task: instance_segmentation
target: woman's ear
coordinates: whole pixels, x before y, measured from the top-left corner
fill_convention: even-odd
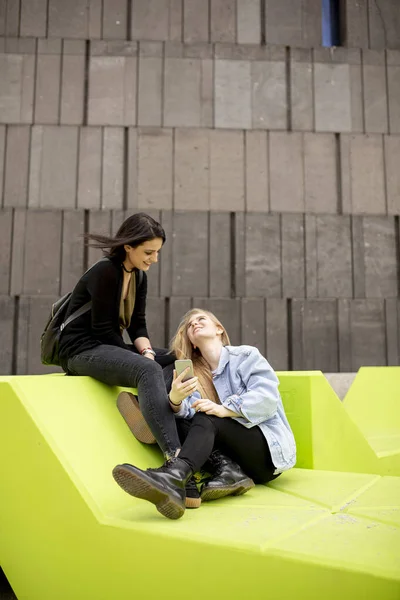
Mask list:
[[[124,249],[127,253],[131,248],[132,247],[126,244],[124,245]]]

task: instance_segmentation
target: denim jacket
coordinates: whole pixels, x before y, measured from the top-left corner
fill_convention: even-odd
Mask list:
[[[293,434],[285,414],[281,398],[278,389],[279,382],[277,376],[268,362],[254,346],[227,346],[223,347],[217,369],[213,373],[213,382],[222,405],[240,415],[233,418],[245,427],[250,428],[258,426],[267,440],[273,462],[276,468],[275,474],[290,469],[296,463],[296,447]],[[179,418],[193,418],[195,411],[192,407],[193,402],[201,397],[197,391],[183,401],[180,411],[174,414]]]

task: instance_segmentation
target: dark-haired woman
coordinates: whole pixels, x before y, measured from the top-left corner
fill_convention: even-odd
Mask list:
[[[123,397],[125,408],[129,413],[126,403],[131,403],[133,418],[130,424],[132,431],[140,441],[151,441],[143,438],[143,426],[148,426],[166,458],[174,457],[180,448],[174,415],[170,408],[162,368],[173,362],[174,357],[165,350],[153,349],[147,332],[145,315],[147,288],[147,272],[158,259],[158,255],[166,239],[162,226],[146,213],[137,213],[126,219],[114,237],[90,234],[85,237],[93,246],[104,250],[105,258],[99,261],[81,277],[73,291],[67,317],[91,300],[91,310],[72,321],[63,331],[60,342],[60,361],[66,374],[90,376],[108,385],[137,388],[141,414],[135,404],[135,399],[126,393]],[[125,328],[133,345],[126,344],[121,336]]]

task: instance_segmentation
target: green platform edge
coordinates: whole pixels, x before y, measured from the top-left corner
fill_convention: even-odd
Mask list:
[[[143,446],[133,438],[114,405],[119,390],[86,378],[55,376],[0,377],[0,562],[19,600],[122,600],[134,598],[258,598],[267,596],[276,599],[351,598],[399,600],[400,596],[400,477],[394,477],[393,467],[373,450],[355,420],[342,404],[320,372],[279,373],[284,404],[298,443],[298,468],[284,474],[268,486],[258,486],[245,496],[202,505],[199,510],[189,511],[176,523],[163,518],[152,507],[121,492],[110,476],[115,463],[126,461],[145,467],[158,465],[162,460],[156,448]],[[400,390],[400,368],[392,381]]]

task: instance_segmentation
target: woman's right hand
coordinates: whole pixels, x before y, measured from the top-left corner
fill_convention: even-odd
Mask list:
[[[173,380],[170,393],[169,394],[170,401],[175,405],[178,405],[182,403],[184,399],[192,394],[197,390],[197,386],[198,378],[194,377],[188,380],[183,382],[183,380],[189,371],[189,367],[187,367],[178,377],[175,369],[173,372]]]

